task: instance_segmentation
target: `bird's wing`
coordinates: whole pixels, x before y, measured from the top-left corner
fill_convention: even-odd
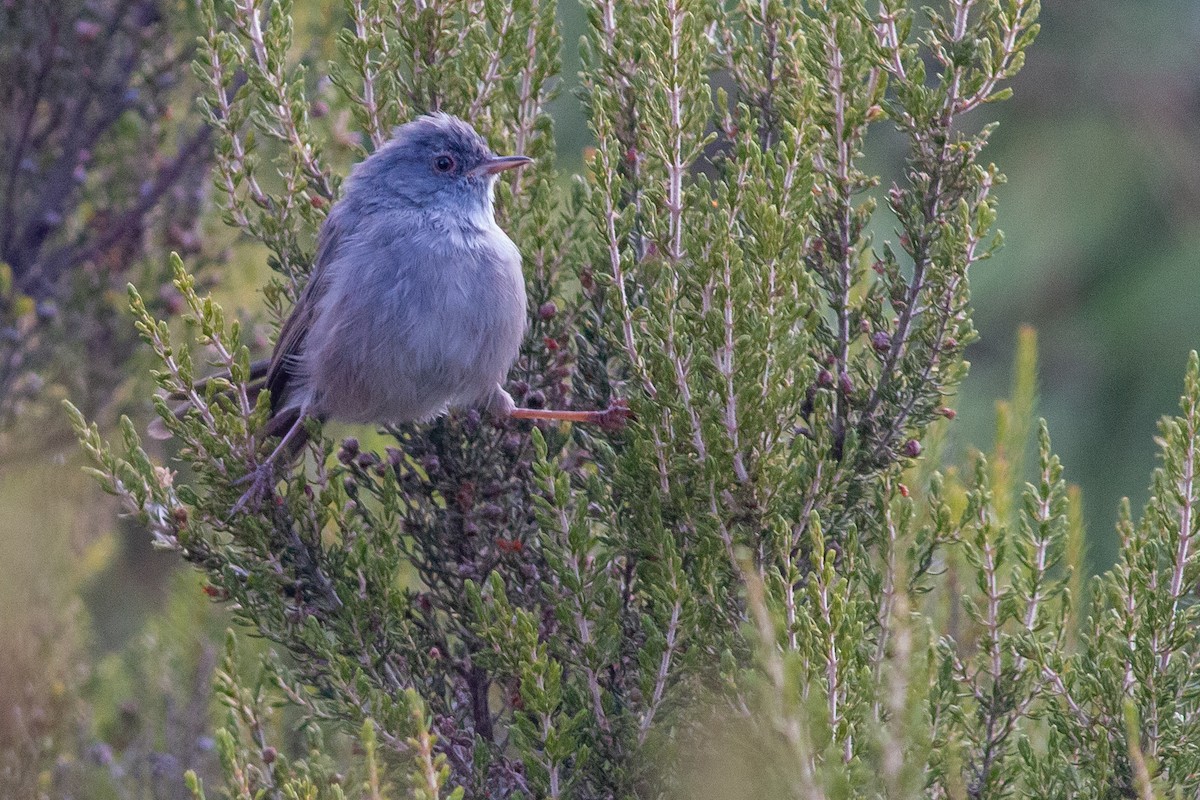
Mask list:
[[[288,393],[291,381],[296,375],[307,334],[316,317],[318,305],[328,286],[329,271],[328,266],[335,256],[344,232],[336,206],[321,228],[316,257],[308,282],[281,329],[266,373],[266,387],[270,392],[272,413],[277,412]]]

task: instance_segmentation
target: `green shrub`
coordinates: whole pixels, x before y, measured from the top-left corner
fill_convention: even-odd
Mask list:
[[[1141,523],[1122,515],[1123,558],[1079,603],[1080,511],[1042,427],[1028,485],[1022,465],[1032,409],[1034,357],[1028,340],[992,458],[940,476],[930,465],[972,337],[967,271],[997,244],[991,191],[1002,175],[980,160],[990,127],[976,131],[966,114],[1002,97],[1036,31],[1036,1],[953,0],[919,15],[901,1],[719,4],[696,0],[589,3],[581,91],[596,142],[583,177],[567,185],[555,169],[551,124],[544,110],[559,69],[553,4],[350,0],[330,77],[340,92],[329,117],[312,117],[309,72],[293,63],[289,2],[206,3],[209,29],[199,60],[229,221],[268,246],[278,275],[266,295],[277,320],[306,279],[317,225],[338,194],[338,174],[323,145],[328,120],[347,110],[366,153],[396,124],[434,107],[466,116],[500,149],[535,156],[538,165],[500,189],[501,217],[526,257],[532,329],[510,383],[519,400],[592,406],[627,397],[637,420],[622,432],[533,427],[459,411],[428,425],[393,427],[368,443],[314,437],[307,461],[260,511],[231,515],[243,477],[260,462],[265,404],[246,391],[251,354],[239,330],[176,263],[177,286],[189,305],[190,338],[179,342],[130,289],[138,327],[160,358],[159,385],[195,405],[181,420],[157,403],[188,468],[185,478],[151,462],[128,422],[120,455],[74,415],[99,480],[166,546],[196,565],[246,630],[275,642],[279,653],[257,680],[226,670],[218,685],[232,712],[218,742],[231,796],[380,797],[405,782],[414,796],[1144,797],[1197,790],[1194,582],[1197,576],[1194,465],[1200,366],[1190,363],[1181,418],[1163,422],[1163,466]],[[903,174],[887,188],[861,166],[870,129],[897,128],[908,149]],[[301,753],[271,744],[263,710],[282,700],[302,713],[317,743]],[[358,734],[361,758],[337,771],[318,743],[330,728]],[[895,240],[875,242],[868,224],[886,204]],[[197,386],[213,367],[229,376]]]

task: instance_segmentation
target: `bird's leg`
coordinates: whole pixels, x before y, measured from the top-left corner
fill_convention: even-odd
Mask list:
[[[599,424],[607,411],[590,411],[522,408],[518,407],[511,412],[510,416],[517,419],[547,420],[584,423],[589,424]]]
[[[273,451],[250,472],[237,481],[233,485],[251,484],[231,510],[231,516],[235,515],[252,502],[256,502],[264,495],[270,492],[275,482],[275,468],[280,457],[286,452],[289,445],[298,434],[304,430],[306,416],[301,412],[285,433]]]
[[[581,423],[597,425],[605,429],[618,430],[634,416],[624,401],[616,401],[606,409],[589,411],[577,410],[514,408],[509,412],[509,416],[516,419],[542,420]]]

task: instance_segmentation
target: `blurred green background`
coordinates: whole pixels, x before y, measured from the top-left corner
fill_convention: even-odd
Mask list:
[[[1017,328],[1028,322],[1039,330],[1042,360],[1040,413],[1045,415],[1070,480],[1082,486],[1089,533],[1089,567],[1098,572],[1115,558],[1113,521],[1120,496],[1130,495],[1136,509],[1144,501],[1155,452],[1153,438],[1157,417],[1174,411],[1188,350],[1200,346],[1200,4],[1195,0],[1055,0],[1042,9],[1042,33],[1015,85],[1015,100],[976,113],[975,125],[995,115],[1002,121],[988,153],[1009,178],[997,192],[1006,245],[994,259],[979,265],[972,276],[980,341],[968,350],[973,372],[961,392],[950,458],[991,440],[993,400],[1006,394]],[[78,460],[65,430],[49,438],[50,446],[11,449],[0,462],[0,601],[27,605],[31,585],[44,594],[82,574],[94,641],[101,651],[118,647],[164,599],[172,558],[153,555],[144,536],[132,528],[110,538],[115,512],[77,471]],[[254,250],[238,251],[220,293],[234,309],[252,316],[260,304],[253,290],[262,271]],[[556,105],[564,167],[576,167],[588,138],[578,103],[566,92]],[[568,3],[563,12],[567,72],[578,68],[574,44],[584,28],[580,8]],[[299,31],[318,26],[335,3],[298,4]],[[879,157],[895,159],[903,154],[884,138]],[[16,432],[16,442],[46,437],[42,429]]]
[[[1007,236],[1003,249],[971,275],[980,341],[967,351],[974,368],[961,393],[958,442],[986,444],[990,435],[990,404],[1006,390],[1017,327],[1028,322],[1039,331],[1041,362],[1040,406],[1071,481],[1082,486],[1088,530],[1089,566],[1099,572],[1116,558],[1114,522],[1120,497],[1130,496],[1136,513],[1144,501],[1154,458],[1157,418],[1175,411],[1188,351],[1200,347],[1200,3],[1188,1],[1061,0],[1042,4],[1042,32],[1014,85],[1016,98],[1002,106],[990,156],[1009,177],[999,192],[999,225]]]

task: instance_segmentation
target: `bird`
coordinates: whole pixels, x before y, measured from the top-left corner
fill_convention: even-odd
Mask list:
[[[277,462],[293,462],[307,440],[306,420],[393,424],[432,420],[453,408],[476,408],[499,417],[619,425],[630,415],[620,402],[603,411],[519,408],[503,385],[518,356],[527,325],[527,300],[519,249],[495,220],[494,189],[499,174],[534,163],[524,155],[498,156],[468,122],[446,113],[431,113],[399,126],[388,141],[352,169],[340,199],[333,204],[319,231],[316,254],[309,278],[280,330],[262,385],[269,391],[271,415],[262,432],[263,438],[281,437],[275,448],[245,479],[255,484],[238,506],[273,483]]]

